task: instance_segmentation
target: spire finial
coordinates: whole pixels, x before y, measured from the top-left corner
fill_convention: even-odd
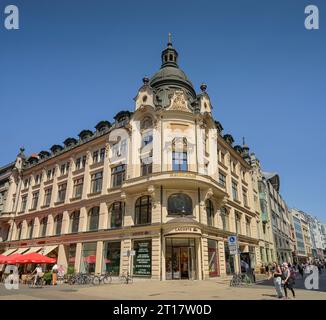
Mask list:
[[[243,137],[243,145],[245,145],[245,137]]]
[[[168,36],[168,46],[172,46],[172,35],[169,31]]]

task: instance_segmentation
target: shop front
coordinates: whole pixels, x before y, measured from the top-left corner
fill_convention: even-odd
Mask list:
[[[166,265],[166,280],[174,280],[189,279],[193,280],[196,279],[196,260],[195,239],[189,238],[175,238],[167,237],[166,240],[166,259],[165,257]]]

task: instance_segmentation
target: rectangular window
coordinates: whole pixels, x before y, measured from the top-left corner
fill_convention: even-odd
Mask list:
[[[175,171],[186,171],[188,170],[187,159],[187,152],[179,152],[173,151],[172,156],[172,170]]]
[[[83,178],[79,178],[79,179],[74,180],[74,184],[73,195],[74,198],[78,198],[82,196],[83,186]]]
[[[45,190],[44,201],[44,206],[50,206],[51,196],[52,192],[52,188],[49,188]]]
[[[225,165],[225,153],[221,152],[221,163]]]
[[[65,175],[66,165],[64,164],[62,164],[60,168],[60,172],[61,176],[64,175]]]
[[[103,175],[102,171],[96,173],[91,176],[91,193],[95,193],[103,191],[102,190],[102,183]]]
[[[77,158],[79,159],[76,159],[75,166],[76,164],[76,170],[79,170],[81,167],[81,158]]]
[[[105,157],[105,148],[102,148],[100,151],[100,157],[99,161],[102,162],[104,161]]]
[[[246,218],[246,235],[249,237],[251,237],[251,222],[249,218]]]
[[[226,210],[222,208],[221,211],[222,227],[224,231],[229,231],[229,216]]]
[[[82,248],[82,253],[80,265],[80,273],[85,273],[89,274],[95,272],[96,258],[96,252],[97,244],[96,242],[92,242],[90,243],[83,243]]]
[[[27,203],[27,195],[23,195],[25,196],[22,196],[21,208],[21,212],[25,212]]]
[[[125,179],[125,165],[121,165],[112,168],[111,178],[112,184],[111,182],[112,187],[114,187],[121,186],[123,182]]]
[[[75,265],[76,249],[77,244],[75,243],[71,244],[70,243],[68,250],[68,269],[74,269]]]
[[[120,264],[121,246],[121,242],[119,241],[106,241],[108,242],[104,242],[103,251],[102,269],[102,273],[104,273],[108,272],[115,276],[119,276],[120,274]]]
[[[227,242],[224,243],[225,253],[225,259],[226,273],[227,275],[234,274],[235,270],[234,261],[234,256],[232,255],[230,255],[230,251]]]
[[[35,185],[41,184],[40,183],[40,176],[38,173],[35,178]]]
[[[153,135],[152,131],[151,131],[144,133],[142,141],[142,147],[143,147],[151,143],[152,143],[153,139]]]
[[[150,240],[136,240],[138,241],[134,241],[134,246],[133,246],[136,253],[134,257],[133,270],[133,274],[137,276],[151,276],[152,248],[152,241]]]
[[[233,200],[238,200],[238,187],[236,182],[232,181],[232,190]]]
[[[86,156],[83,156],[82,159],[82,167],[84,168],[86,165]]]
[[[208,252],[209,270],[209,277],[215,277],[219,276],[218,261],[218,250],[217,241],[215,240],[208,239]]]
[[[223,184],[223,187],[226,187],[226,177],[223,173],[219,172],[219,182],[222,186]]]
[[[60,186],[59,184],[58,191],[58,198],[57,202],[64,202],[65,200],[66,192],[67,184],[61,184]]]
[[[36,209],[38,204],[39,192],[35,192],[34,194],[33,192],[32,203],[31,209],[35,210]]]
[[[98,156],[99,155],[98,151],[94,151],[93,154],[93,163],[97,163],[99,161]]]
[[[145,176],[152,173],[152,158],[150,157],[146,158],[141,160],[141,175],[144,176]]]

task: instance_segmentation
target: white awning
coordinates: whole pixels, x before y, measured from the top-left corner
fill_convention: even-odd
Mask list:
[[[17,254],[22,254],[28,250],[30,248],[20,248],[14,253]]]
[[[57,245],[53,245],[55,246],[47,246],[42,249],[39,253],[46,256],[47,255],[59,246]]]
[[[9,249],[3,253],[2,254],[2,255],[7,256],[8,256],[13,253],[13,252],[17,250],[17,248],[13,248],[15,249]]]
[[[31,248],[26,252],[24,254],[34,253],[37,252],[43,248],[41,247],[33,247]]]

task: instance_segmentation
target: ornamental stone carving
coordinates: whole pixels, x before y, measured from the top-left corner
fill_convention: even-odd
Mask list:
[[[188,108],[188,104],[183,91],[175,91],[172,97],[170,106],[166,109],[169,110],[174,110],[179,111],[190,112],[192,111]]]

